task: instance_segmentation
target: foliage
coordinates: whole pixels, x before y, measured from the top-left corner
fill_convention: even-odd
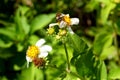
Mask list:
[[[120,18],[119,20],[120,14],[119,15],[120,7],[120,0],[14,0],[1,0],[0,3],[0,80],[119,80],[120,78],[120,22]],[[79,25],[75,26],[71,26],[75,34],[68,33],[65,37],[65,44],[60,40],[58,40],[47,34],[47,30],[50,22],[55,22],[55,16],[57,12],[60,12],[68,14],[72,17],[78,17],[80,21]],[[33,45],[41,38],[45,39],[47,44],[51,45],[53,50],[49,53],[48,58],[48,65],[42,68],[37,68],[31,63],[29,68],[26,67],[26,51],[29,45]],[[70,72],[66,67],[70,66]],[[66,49],[69,55],[66,56]],[[65,58],[69,56],[68,60]]]

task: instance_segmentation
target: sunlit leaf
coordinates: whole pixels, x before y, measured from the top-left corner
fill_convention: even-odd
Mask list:
[[[30,11],[30,8],[26,6],[19,6],[20,10],[23,16],[24,14],[25,16],[25,12],[26,14],[29,9]]]
[[[64,79],[65,80],[71,80],[71,79],[75,80],[80,79],[78,77],[74,76],[69,73],[68,73]]]
[[[103,33],[105,32],[101,33],[97,35],[96,35],[93,48],[94,48],[94,50],[97,55],[100,55],[102,52],[102,50],[107,48],[110,47],[113,41],[113,36],[111,34],[105,33]]]
[[[24,16],[22,16],[21,19],[21,25],[23,26],[21,26],[23,29],[26,35],[27,34],[28,34],[30,30],[30,26],[27,22],[27,18]]]
[[[47,25],[48,25],[48,22],[49,24],[54,17],[55,17],[55,14],[41,14],[37,16],[32,20],[31,25],[31,33],[33,33],[38,30],[41,29]]]
[[[100,80],[107,80],[107,73],[106,66],[104,62],[103,61],[100,67]]]
[[[102,8],[101,11],[100,19],[100,23],[105,24],[107,20],[111,10],[115,8],[116,4],[111,2],[112,3],[110,3],[107,5],[103,3],[103,5],[104,5],[106,6]]]
[[[108,4],[112,1],[108,0],[100,0],[98,1],[105,4]]]
[[[116,51],[115,46],[111,46],[104,48],[102,51],[101,56],[100,54],[100,59],[104,60],[108,58],[110,59],[114,57],[115,57],[115,55]]]
[[[114,79],[115,80],[120,79],[120,68],[115,68],[117,69],[112,69],[110,70],[109,79]]]

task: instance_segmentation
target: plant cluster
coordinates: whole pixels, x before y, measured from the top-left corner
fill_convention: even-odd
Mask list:
[[[1,0],[0,3],[0,80],[119,80],[120,78],[120,0]]]

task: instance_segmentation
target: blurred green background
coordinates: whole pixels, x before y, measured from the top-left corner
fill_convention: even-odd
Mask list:
[[[96,56],[101,60],[105,61],[105,62],[107,69],[108,78],[109,80],[120,79],[120,55],[119,51],[120,45],[120,0],[0,0],[0,80],[60,80],[59,77],[64,76],[64,73],[60,71],[65,67],[65,64],[64,66],[66,60],[64,51],[63,47],[60,42],[59,42],[55,40],[46,33],[47,31],[48,25],[53,22],[56,22],[55,17],[57,12],[61,12],[66,14],[70,14],[70,17],[76,17],[80,19],[80,22],[78,26],[74,26],[72,27],[73,31],[83,39],[88,45],[88,46],[93,48],[93,51]],[[46,39],[47,44],[51,45],[53,47],[53,51],[50,53],[49,58],[51,64],[54,64],[58,66],[61,70],[58,70],[53,68],[49,68],[45,70],[43,69],[38,69],[31,64],[30,68],[26,68],[26,51],[29,45],[34,45],[38,39],[42,38]],[[70,75],[66,75],[68,76],[64,79],[67,80],[77,80],[77,79]],[[68,50],[70,54],[69,56],[72,57],[73,50],[72,48],[68,46]],[[73,69],[74,71],[74,66]]]

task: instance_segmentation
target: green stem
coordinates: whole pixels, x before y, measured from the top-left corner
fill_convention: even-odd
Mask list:
[[[70,65],[68,53],[67,48],[65,43],[63,42],[65,50],[67,61],[67,72],[70,72]]]
[[[45,70],[45,68],[43,68],[43,76],[44,80],[48,79],[47,78]]]

